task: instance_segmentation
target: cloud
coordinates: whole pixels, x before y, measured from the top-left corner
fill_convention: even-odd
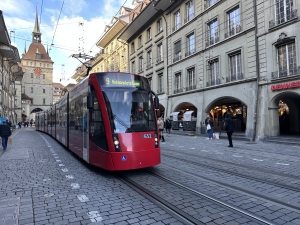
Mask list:
[[[27,0],[22,0],[21,5],[19,0],[1,0],[0,3],[0,8],[3,12],[6,15],[14,15],[23,16],[27,14],[32,8],[32,4]]]

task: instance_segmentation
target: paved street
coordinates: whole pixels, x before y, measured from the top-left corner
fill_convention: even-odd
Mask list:
[[[49,136],[40,132],[36,132],[33,128],[21,128],[12,134],[13,144],[4,152],[0,150],[0,225],[21,224],[149,224],[184,224],[177,216],[162,208],[116,178],[114,173],[109,172],[89,166],[66,150]],[[227,148],[228,143],[226,139],[214,140],[207,140],[203,137],[173,135],[165,136],[166,142],[162,143],[162,163],[154,168],[155,172],[210,197],[234,207],[243,209],[244,213],[253,214],[271,224],[300,224],[300,173],[299,168],[300,146],[294,145],[282,145],[271,143],[255,143],[233,140],[234,148]],[[213,209],[203,202],[203,207],[197,203],[197,207],[184,199],[176,199],[175,194],[172,198],[167,194],[173,194],[171,190],[158,185],[157,195],[166,196],[172,204],[176,201],[180,208],[187,213],[197,212],[197,218],[204,224],[262,224],[240,218],[231,213]],[[131,171],[132,176],[141,184],[150,184],[151,178],[140,171]]]

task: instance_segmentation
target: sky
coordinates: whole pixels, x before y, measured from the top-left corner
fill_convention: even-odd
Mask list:
[[[42,44],[49,49],[49,55],[54,62],[53,69],[53,82],[59,82],[66,86],[67,84],[76,82],[71,77],[74,73],[77,67],[82,64],[76,59],[69,56],[83,52],[93,57],[100,49],[95,45],[104,31],[105,25],[108,25],[114,16],[119,16],[119,10],[122,5],[133,9],[132,0],[20,0],[0,0],[0,9],[3,13],[4,19],[12,44],[18,48],[20,57],[24,51],[25,45],[27,51],[32,39],[32,33],[34,26],[37,9],[40,28]]]

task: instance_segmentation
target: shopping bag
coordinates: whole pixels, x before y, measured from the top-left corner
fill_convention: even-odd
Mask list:
[[[210,130],[211,128],[210,124],[207,124],[207,130]]]
[[[213,139],[219,139],[219,133],[213,133]]]
[[[9,137],[8,142],[9,145],[12,145],[12,138]]]

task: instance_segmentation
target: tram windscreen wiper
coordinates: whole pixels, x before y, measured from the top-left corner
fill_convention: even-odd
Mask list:
[[[114,120],[115,120],[124,127],[126,128],[126,132],[128,133],[129,132],[133,132],[133,131],[125,122],[115,115],[114,116]]]

